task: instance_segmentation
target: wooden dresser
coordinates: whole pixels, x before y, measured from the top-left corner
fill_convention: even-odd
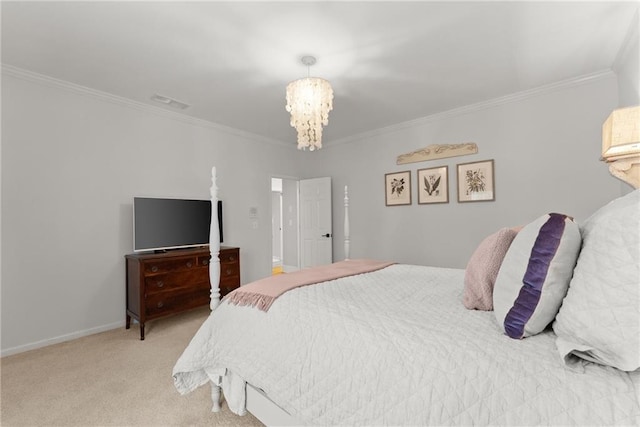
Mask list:
[[[146,321],[170,315],[210,304],[209,264],[211,256],[208,248],[198,248],[196,249],[182,249],[161,253],[136,253],[126,255],[126,329],[130,328],[131,317],[140,322],[140,339],[144,340],[144,329]],[[221,247],[219,256],[220,260],[220,298],[240,286],[240,271],[239,248],[233,247]]]

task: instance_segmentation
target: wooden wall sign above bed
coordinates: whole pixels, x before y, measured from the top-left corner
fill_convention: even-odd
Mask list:
[[[468,142],[469,143],[451,144],[433,144],[427,147],[408,153],[399,155],[396,162],[398,165],[444,158],[475,154],[479,151],[476,143]]]

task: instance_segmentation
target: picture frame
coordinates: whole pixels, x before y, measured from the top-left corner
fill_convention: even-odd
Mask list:
[[[421,169],[417,170],[417,180],[418,204],[428,204],[449,203],[449,191],[448,166],[440,166],[437,167]]]
[[[385,174],[385,205],[390,206],[411,205],[412,201],[411,196],[412,191],[411,186],[411,171],[402,171]]]
[[[495,186],[494,163],[493,159],[488,160],[458,164],[457,167],[457,190],[459,203],[470,202],[491,201],[495,201]]]

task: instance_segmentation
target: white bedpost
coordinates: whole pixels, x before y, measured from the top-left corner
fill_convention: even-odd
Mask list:
[[[218,190],[216,183],[216,168],[212,166],[211,177],[212,185],[210,189],[211,201],[211,216],[210,229],[209,246],[211,255],[211,259],[209,265],[209,275],[211,290],[210,307],[212,311],[217,307],[220,301],[219,283],[220,277],[220,269],[219,254],[220,244],[218,218],[217,214],[218,196],[217,194]]]
[[[209,276],[211,289],[210,300],[210,308],[212,311],[219,305],[220,299],[219,285],[220,275],[220,268],[219,255],[220,243],[217,212],[218,198],[218,189],[216,183],[216,168],[212,166],[211,175],[212,185],[210,189],[211,203],[211,215],[210,230],[209,245],[211,257],[209,265]],[[212,381],[211,386],[211,394],[213,405],[212,412],[218,412],[221,410],[220,403],[220,387]]]
[[[344,191],[344,206],[345,210],[344,223],[344,246],[345,260],[348,260],[350,257],[350,240],[349,217],[349,205],[348,188],[345,184]]]

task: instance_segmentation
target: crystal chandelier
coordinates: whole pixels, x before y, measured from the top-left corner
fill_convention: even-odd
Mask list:
[[[322,147],[322,126],[327,126],[329,113],[332,109],[333,91],[329,82],[321,78],[309,77],[297,80],[288,84],[286,90],[286,111],[291,113],[290,125],[297,130],[298,149],[313,151]],[[317,61],[313,56],[303,56],[300,61],[309,68]]]

